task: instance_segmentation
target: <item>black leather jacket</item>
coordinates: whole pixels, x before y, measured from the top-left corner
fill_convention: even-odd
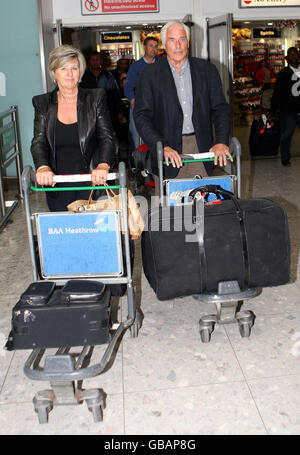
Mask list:
[[[107,108],[105,91],[102,89],[82,89],[78,89],[77,111],[79,140],[82,155],[87,167],[94,168],[100,163],[106,163],[112,166],[115,161],[115,135],[111,123],[109,112]],[[31,146],[31,151],[36,169],[43,165],[50,166],[54,173],[56,170],[55,141],[55,130],[57,115],[57,88],[54,91],[34,97],[32,101],[35,109],[34,130],[34,135]]]

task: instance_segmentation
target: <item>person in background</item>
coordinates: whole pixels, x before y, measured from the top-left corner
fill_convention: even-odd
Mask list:
[[[268,65],[266,60],[265,59],[260,62],[257,70],[255,74],[255,78],[259,86],[263,88],[263,90],[271,89],[271,84],[272,80],[275,80],[275,75],[271,68]]]
[[[164,168],[164,178],[173,178],[177,176],[181,178],[193,177],[197,174],[206,175],[209,167],[205,168],[203,163],[187,163],[183,165],[180,154],[198,153],[212,151],[214,155],[214,163],[225,167],[228,158],[232,161],[228,146],[231,127],[231,109],[225,99],[219,74],[215,66],[204,59],[188,57],[189,37],[189,29],[185,24],[175,21],[167,23],[161,30],[161,39],[167,54],[167,58],[159,58],[157,63],[145,67],[139,78],[135,95],[134,118],[138,132],[150,149],[152,160],[152,171],[157,177],[158,173],[156,143],[161,140],[163,147],[163,151],[166,164]],[[212,129],[214,125],[215,139],[213,139]],[[156,176],[156,195],[158,185]]]
[[[120,90],[116,81],[111,72],[103,68],[104,56],[97,51],[93,51],[88,58],[88,67],[83,76],[80,85],[81,88],[101,88],[105,90],[107,98],[107,103],[111,117],[112,124],[115,132],[119,140],[119,127],[124,121],[124,117],[126,113],[121,98]]]
[[[79,50],[69,45],[62,45],[52,50],[49,56],[48,69],[51,77],[56,86],[53,91],[33,98],[33,104],[35,112],[34,123],[34,134],[31,146],[31,151],[36,169],[36,180],[39,185],[55,186],[53,179],[56,174],[66,174],[91,173],[91,180],[93,185],[100,185],[105,184],[109,170],[115,162],[113,131],[109,113],[106,102],[106,95],[104,89],[80,89],[79,83],[85,69],[85,59]],[[68,204],[77,199],[87,199],[87,191],[62,191],[46,193],[47,201],[50,211],[66,211]],[[90,182],[86,182],[81,186],[90,186]],[[65,183],[57,186],[69,186]]]
[[[144,56],[140,59],[130,65],[127,75],[124,91],[125,95],[128,100],[130,104],[129,128],[132,144],[132,148],[131,152],[136,149],[137,149],[140,144],[140,136],[136,129],[134,120],[133,115],[133,111],[135,103],[135,91],[138,80],[140,75],[142,71],[147,65],[152,64],[157,60],[158,39],[152,36],[148,36],[144,41]]]
[[[129,63],[128,59],[124,58],[122,58],[117,61],[117,65],[115,69],[111,71],[111,72],[115,79],[119,87],[120,87],[120,82],[121,74],[123,73],[127,73],[129,68]]]
[[[120,75],[120,86],[121,98],[125,98],[124,88],[125,88],[126,81],[127,77],[127,73],[125,72],[121,72]]]
[[[296,47],[289,47],[286,58],[288,65],[278,73],[276,82],[271,102],[270,118],[275,118],[278,107],[280,114],[280,147],[281,161],[283,166],[290,166],[290,147],[293,134],[297,125],[300,126],[300,76],[299,53]]]

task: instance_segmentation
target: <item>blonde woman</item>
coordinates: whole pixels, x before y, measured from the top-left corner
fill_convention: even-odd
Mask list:
[[[108,171],[115,161],[114,134],[106,102],[106,95],[104,89],[80,89],[78,85],[85,70],[85,59],[79,50],[69,45],[63,45],[53,49],[49,56],[48,67],[50,75],[56,86],[53,91],[33,98],[33,105],[35,110],[34,129],[31,151],[36,169],[36,180],[39,185],[54,186],[53,178],[54,174],[66,174],[91,173],[93,185],[101,185],[106,182]],[[46,192],[48,206],[51,211],[64,211],[69,203],[76,199],[86,199],[87,191]]]

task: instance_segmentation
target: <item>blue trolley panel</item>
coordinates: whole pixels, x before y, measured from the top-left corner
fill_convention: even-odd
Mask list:
[[[84,276],[119,276],[123,274],[123,266],[119,211],[99,211],[90,213],[72,213],[68,212],[44,213],[36,214],[36,221],[42,277],[47,278],[68,278]]]
[[[166,187],[167,202],[170,206],[177,205],[176,200],[171,198],[172,194],[176,191],[182,191],[182,192],[196,188],[201,186],[210,185],[219,185],[225,190],[233,192],[234,187],[233,182],[234,176],[227,176],[225,177],[210,177],[198,179],[181,179],[167,180],[165,181]],[[215,200],[216,196],[211,193],[208,197],[208,201]]]

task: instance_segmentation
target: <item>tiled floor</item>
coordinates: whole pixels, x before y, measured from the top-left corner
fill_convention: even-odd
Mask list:
[[[261,435],[300,434],[300,281],[299,255],[300,243],[300,190],[300,158],[294,158],[290,168],[282,167],[279,158],[242,162],[242,196],[270,198],[284,206],[288,214],[292,249],[292,270],[290,283],[286,286],[264,289],[260,295],[246,302],[242,308],[253,310],[256,318],[250,338],[241,338],[237,325],[216,326],[210,343],[204,344],[199,340],[198,321],[200,316],[213,310],[191,298],[180,299],[168,302],[159,302],[142,273],[139,242],[136,246],[135,277],[137,292],[144,315],[143,325],[137,338],[131,338],[130,333],[126,333],[117,351],[111,367],[106,373],[83,382],[85,388],[95,387],[103,389],[106,395],[103,423],[94,423],[86,405],[55,407],[49,415],[49,423],[41,426],[33,409],[32,398],[38,390],[49,388],[49,384],[29,380],[23,373],[23,367],[30,351],[0,352],[0,434],[65,434],[148,435],[257,434]],[[0,233],[0,282],[1,286],[0,307],[0,345],[4,346],[10,327],[11,310],[20,294],[31,281],[31,269],[23,206],[20,205],[14,213],[10,224]],[[35,210],[43,210],[44,204],[40,196],[33,195],[31,200]],[[102,355],[104,346],[96,347],[91,363],[98,363]],[[126,313],[126,298],[121,298],[119,317]]]

